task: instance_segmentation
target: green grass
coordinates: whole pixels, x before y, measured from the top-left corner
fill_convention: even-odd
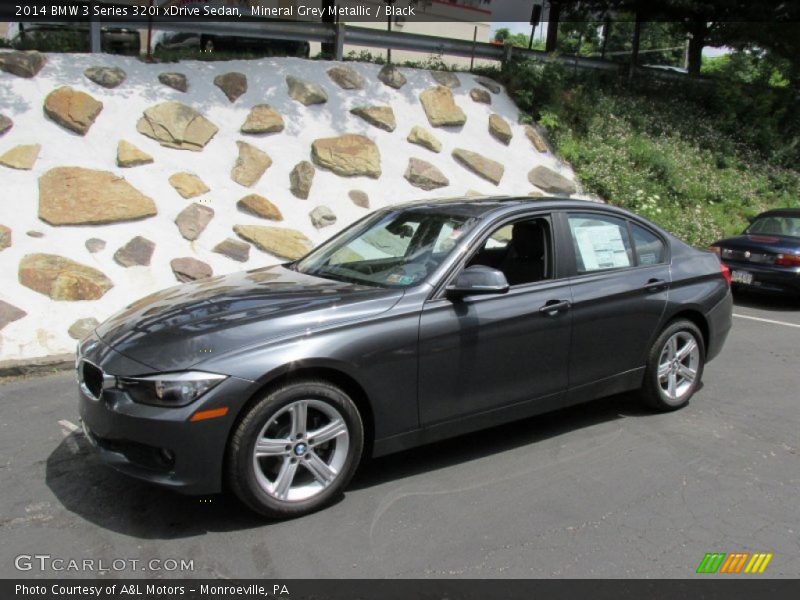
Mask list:
[[[701,95],[692,90],[651,82],[641,82],[631,87],[618,80],[573,73],[554,64],[523,63],[494,75],[505,81],[519,106],[547,128],[556,152],[572,165],[587,191],[647,217],[693,245],[705,246],[722,236],[742,232],[749,217],[772,207],[800,206],[800,174],[796,167],[797,136],[792,134],[795,116],[779,110],[783,97],[771,100],[774,111],[766,111],[763,99],[740,99],[740,105],[716,110],[719,96],[730,97],[728,90],[704,90]]]

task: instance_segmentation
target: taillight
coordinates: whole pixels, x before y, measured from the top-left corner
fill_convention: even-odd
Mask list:
[[[786,266],[795,267],[800,266],[800,255],[788,254],[777,254],[774,264],[782,266]]]
[[[732,281],[730,269],[724,263],[720,262],[720,271],[728,286],[730,286]]]

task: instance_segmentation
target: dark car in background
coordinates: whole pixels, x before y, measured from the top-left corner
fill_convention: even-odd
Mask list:
[[[90,27],[88,23],[72,23],[68,24],[48,23],[22,22],[17,24],[17,32],[12,41],[13,46],[20,49],[37,49],[41,51],[57,51],[88,52],[90,48]],[[101,51],[108,53],[134,55],[138,54],[140,49],[140,35],[138,30],[108,26],[103,26],[100,31]]]
[[[188,493],[214,493],[227,486],[253,510],[272,517],[298,516],[322,507],[341,493],[364,455],[378,456],[629,390],[637,390],[650,407],[667,412],[685,406],[700,384],[705,363],[719,354],[731,326],[732,301],[725,268],[714,253],[696,250],[647,221],[624,210],[585,200],[506,198],[427,200],[380,210],[362,219],[297,261],[176,286],[141,299],[103,323],[78,346],[79,411],[85,433],[107,463],[127,474]]]
[[[155,45],[155,51],[187,51],[212,53],[217,51],[230,52],[251,52],[266,56],[290,56],[308,58],[310,51],[310,46],[308,42],[231,36],[225,36],[185,32],[173,33],[169,32],[158,35]]]
[[[713,250],[730,270],[734,288],[771,292],[785,293],[800,296],[800,209],[786,209],[769,210],[755,217],[741,235],[719,240],[712,245]]]

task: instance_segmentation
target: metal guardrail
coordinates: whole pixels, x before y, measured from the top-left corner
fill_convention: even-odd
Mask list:
[[[345,28],[344,42],[348,44],[380,48],[426,52],[452,56],[471,57],[494,60],[504,60],[506,52],[503,46],[499,46],[465,40],[415,34],[351,26]]]
[[[180,22],[155,18],[152,22],[153,28],[177,32],[290,41],[310,41],[334,44],[336,60],[342,60],[344,44],[361,46],[422,52],[441,55],[473,58],[505,62],[515,56],[538,61],[555,60],[575,68],[611,71],[619,71],[627,66],[623,64],[601,59],[552,54],[508,45],[502,46],[489,43],[360,27],[349,25],[299,21],[223,22]],[[146,27],[146,23],[138,22],[109,21],[105,25],[111,28],[140,29]],[[681,75],[655,69],[646,69],[653,75],[671,79]],[[100,28],[93,21],[90,30],[93,38],[99,38]],[[93,39],[92,49],[99,48],[99,39]],[[63,24],[58,22],[36,22],[43,24],[58,25]]]

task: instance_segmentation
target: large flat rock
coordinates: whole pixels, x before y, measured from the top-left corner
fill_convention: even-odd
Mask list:
[[[467,119],[466,115],[462,109],[456,105],[455,100],[450,88],[443,86],[437,86],[428,89],[420,94],[420,100],[431,125],[435,127],[456,126],[460,126],[465,124]]]
[[[528,176],[529,182],[542,190],[549,193],[557,193],[572,194],[577,191],[577,187],[574,181],[547,167],[543,166],[538,166],[530,171]]]
[[[126,140],[119,140],[117,150],[117,165],[122,168],[130,168],[155,162],[152,156],[144,152]]]
[[[103,108],[103,104],[88,94],[74,89],[68,86],[63,86],[51,92],[46,98],[44,104],[44,113],[56,123],[65,128],[81,135],[86,135]]]
[[[185,172],[174,173],[169,179],[169,182],[178,193],[185,199],[190,199],[207,193],[210,191],[209,187],[205,184],[201,178],[193,174]]]
[[[228,72],[230,73],[221,74],[215,77],[214,84],[221,89],[231,103],[235,102],[237,99],[247,92],[248,84],[246,75],[238,72]]]
[[[430,163],[416,158],[411,158],[404,176],[412,185],[427,191],[448,186],[450,182],[448,178],[436,167]]]
[[[181,211],[176,217],[175,222],[182,236],[187,240],[192,241],[196,240],[205,229],[214,217],[215,211],[210,207],[202,205],[197,203],[193,203]]]
[[[308,199],[316,170],[311,162],[305,161],[301,161],[294,167],[290,173],[290,190],[295,196],[301,199]]]
[[[125,71],[118,67],[95,66],[87,68],[84,72],[84,75],[93,82],[108,89],[116,88],[124,82],[127,76]]]
[[[327,71],[328,76],[343,89],[348,90],[360,90],[364,88],[365,84],[365,79],[357,72],[353,68],[345,66],[336,66]]]
[[[504,166],[500,163],[475,152],[458,148],[453,151],[452,155],[457,162],[469,170],[483,178],[498,186],[504,174]]]
[[[290,75],[286,77],[286,81],[288,88],[288,92],[290,97],[306,106],[325,103],[328,99],[327,92],[317,83],[301,79]]]
[[[221,254],[237,262],[247,262],[249,258],[250,244],[231,238],[227,238],[216,245],[212,251],[216,253]]]
[[[277,206],[261,195],[255,194],[250,194],[240,199],[237,203],[237,208],[242,211],[253,215],[262,218],[275,221],[283,221],[283,215]]]
[[[4,153],[0,158],[0,165],[19,170],[31,170],[34,166],[38,157],[41,147],[39,144],[32,144],[28,145],[20,145],[13,148]]]
[[[187,105],[173,101],[167,101],[151,107],[145,110],[143,116],[137,123],[137,131],[157,141],[163,146],[176,149],[195,151],[201,151],[218,132],[218,128],[201,114]]]
[[[157,215],[157,210],[154,201],[137,190],[123,178],[109,172],[92,170],[78,167],[57,167],[42,175],[39,180],[39,218],[51,225],[80,225],[101,224],[141,219]]]
[[[442,146],[438,139],[429,131],[420,126],[414,126],[408,136],[407,141],[413,144],[415,144],[437,153],[441,152]]]
[[[509,145],[513,136],[511,128],[507,121],[497,114],[494,113],[489,116],[489,131],[491,135],[505,145]]]
[[[379,150],[373,141],[363,135],[346,134],[341,136],[315,140],[312,145],[312,159],[318,166],[329,169],[340,176],[366,176],[378,179],[381,174],[381,159]]]
[[[388,132],[394,131],[396,127],[396,121],[394,113],[390,106],[361,106],[353,109],[349,112],[363,119],[368,123],[378,128]]]
[[[233,229],[236,234],[243,239],[252,243],[260,249],[281,258],[295,260],[307,254],[313,247],[313,242],[300,232],[295,230],[275,227],[252,225],[235,225]]]
[[[137,266],[149,266],[155,249],[155,243],[141,236],[136,236],[123,245],[114,253],[113,258],[116,263],[126,268]]]
[[[185,283],[207,278],[213,276],[213,270],[211,266],[204,262],[192,257],[182,257],[170,260],[170,266],[176,278],[179,282]]]
[[[37,51],[16,51],[0,53],[0,70],[20,77],[31,78],[37,75],[44,65],[46,61],[46,57]]]
[[[257,183],[265,172],[272,164],[272,160],[267,153],[245,142],[239,141],[237,143],[239,154],[235,162],[231,172],[231,178],[237,183],[246,187],[251,187]]]
[[[261,104],[253,107],[241,128],[241,133],[248,134],[259,135],[277,133],[283,131],[285,125],[284,120],[279,112],[267,104]]]
[[[20,261],[18,275],[20,283],[29,288],[46,295],[55,300],[75,301],[84,300],[95,300],[101,298],[113,285],[110,279],[99,270],[58,255],[37,253],[27,255]]]
[[[402,88],[407,82],[407,80],[400,70],[393,65],[389,64],[383,66],[378,75],[378,79],[387,86],[397,89]]]
[[[27,312],[17,307],[2,300],[0,300],[0,331],[7,325],[12,322],[20,319],[26,316]]]

